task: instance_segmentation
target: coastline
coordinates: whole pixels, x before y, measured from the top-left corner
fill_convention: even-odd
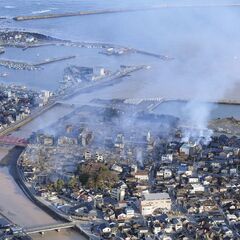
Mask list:
[[[166,55],[154,53],[143,50],[117,44],[113,43],[95,42],[82,42],[67,40],[57,38],[49,36],[49,35],[42,34],[35,31],[32,32],[24,30],[12,29],[0,29],[0,33],[18,32],[26,34],[30,34],[40,41],[39,43],[35,43],[31,44],[27,43],[3,43],[5,42],[0,43],[0,46],[9,47],[14,47],[23,48],[23,50],[27,50],[29,48],[48,46],[48,45],[76,47],[83,48],[88,48],[105,49],[109,48],[120,49],[126,49],[127,53],[125,54],[133,53],[145,55],[159,59],[165,61],[173,60],[174,58]]]

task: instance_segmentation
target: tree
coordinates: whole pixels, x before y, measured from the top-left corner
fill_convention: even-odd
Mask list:
[[[55,188],[57,192],[61,192],[65,184],[63,180],[62,179],[58,179],[54,184],[54,188]]]
[[[68,187],[72,189],[74,189],[78,186],[78,182],[76,177],[72,177],[68,182]]]
[[[118,180],[118,178],[116,174],[108,169],[106,166],[104,166],[100,168],[98,172],[94,173],[91,177],[93,184],[94,187],[97,188],[102,189],[102,190],[106,188],[111,188]]]
[[[51,183],[46,186],[46,187],[49,192],[50,192],[54,191],[55,187],[54,184]]]
[[[79,180],[84,187],[87,183],[89,179],[90,175],[87,173],[80,173],[79,178]]]
[[[94,164],[96,165],[91,164],[87,164],[81,167],[78,172],[79,177],[79,181],[85,186],[88,188],[103,189],[110,188],[118,181],[118,177],[116,173],[111,171],[106,165],[99,163]]]

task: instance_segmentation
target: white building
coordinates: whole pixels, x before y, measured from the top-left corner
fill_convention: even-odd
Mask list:
[[[111,168],[112,170],[120,173],[123,171],[123,168],[120,166],[116,164],[113,164]]]
[[[84,159],[86,160],[90,160],[92,157],[92,155],[90,151],[85,151],[84,154]]]
[[[40,98],[42,99],[42,103],[39,105],[43,104],[42,105],[48,104],[46,103],[50,100],[49,99],[52,95],[52,93],[50,91],[44,90],[41,92]]]
[[[135,174],[135,178],[141,181],[148,181],[149,177],[148,172],[146,171],[137,171]]]
[[[159,171],[157,171],[156,176],[162,178],[167,179],[172,177],[172,171],[169,169],[162,169]]]
[[[201,146],[195,143],[194,144],[192,143],[184,143],[180,148],[180,153],[184,153],[187,156],[195,154],[197,151],[197,150],[201,148]]]
[[[125,210],[125,215],[126,213],[127,218],[131,218],[134,217],[135,212],[133,208],[129,207],[128,206]]]
[[[146,138],[147,142],[149,143],[151,140],[151,133],[148,131]]]
[[[95,159],[95,160],[99,162],[103,162],[104,160],[103,154],[102,154],[98,152],[96,152]]]
[[[157,223],[153,225],[153,233],[156,234],[160,233],[162,229],[161,230],[161,225],[158,223]]]
[[[171,163],[173,160],[173,154],[164,154],[164,156],[163,154],[161,158],[162,162],[167,163]]]
[[[198,177],[189,177],[189,183],[198,183],[199,181]]]
[[[123,201],[125,196],[125,190],[127,187],[128,186],[124,183],[119,183],[117,187],[116,185],[116,187],[112,189],[111,193],[111,197],[117,200],[118,201]]]
[[[171,201],[170,197],[168,193],[146,193],[148,194],[144,194],[140,203],[141,211],[142,215],[152,215],[155,210],[160,209],[168,211],[172,210],[171,209]]]
[[[201,184],[195,183],[190,185],[192,186],[192,190],[189,192],[193,194],[203,192],[205,191],[205,187]]]

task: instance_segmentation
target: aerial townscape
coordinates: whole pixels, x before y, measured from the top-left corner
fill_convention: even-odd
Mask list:
[[[239,46],[240,35],[237,31],[239,4],[235,0],[181,1],[134,0],[110,1],[71,1],[57,0],[27,1],[1,0],[0,5],[0,216],[0,240],[87,240],[236,240],[240,239],[240,147]]]

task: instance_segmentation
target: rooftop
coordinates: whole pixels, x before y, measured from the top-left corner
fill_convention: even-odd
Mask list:
[[[151,200],[149,201],[154,200],[169,199],[170,199],[169,194],[167,193],[149,193],[142,195],[144,196],[144,200],[149,200],[147,201]]]

